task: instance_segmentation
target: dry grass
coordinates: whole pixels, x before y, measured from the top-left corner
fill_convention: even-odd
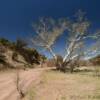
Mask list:
[[[65,74],[60,72],[54,71],[49,71],[45,72],[42,76],[42,79],[40,83],[39,84],[34,86],[29,93],[28,96],[32,98],[30,99],[27,100],[100,100],[100,77],[94,77],[91,72],[79,72],[71,74],[69,73],[65,73]]]

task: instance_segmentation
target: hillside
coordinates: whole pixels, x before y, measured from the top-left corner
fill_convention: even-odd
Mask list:
[[[38,51],[32,48],[29,48],[25,42],[21,40],[17,40],[16,42],[10,42],[9,40],[5,39],[0,39],[0,69],[6,67],[15,68],[19,68],[17,67],[23,68],[27,66],[28,65],[29,67],[33,67],[34,64],[40,64],[45,58],[46,57],[38,53]]]

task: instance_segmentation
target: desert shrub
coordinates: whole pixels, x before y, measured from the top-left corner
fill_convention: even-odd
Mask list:
[[[39,58],[38,60],[39,56],[38,52],[34,49],[28,48],[27,45],[28,45],[24,40],[18,39],[15,44],[15,51],[17,55],[17,53],[23,56],[26,62],[30,63],[28,64],[38,63],[38,62]],[[16,56],[16,55],[15,54],[15,56]]]
[[[18,55],[17,52],[13,52],[12,59],[12,60],[16,61]]]
[[[4,45],[5,46],[10,46],[11,44],[12,43],[8,40],[4,38],[1,38],[0,40],[0,44]]]
[[[23,49],[21,52],[21,49],[19,53],[24,57],[25,61],[26,61],[31,64],[35,63],[39,63],[39,55],[36,50],[27,49]]]
[[[0,55],[0,63],[5,64],[6,63],[5,60],[5,56],[1,54]]]
[[[15,48],[16,50],[19,49],[17,50],[27,47],[28,44],[23,40],[21,39],[17,39],[17,41],[13,44],[15,44]]]

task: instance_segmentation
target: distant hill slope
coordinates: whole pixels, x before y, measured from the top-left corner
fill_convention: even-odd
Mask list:
[[[89,60],[95,65],[100,65],[100,55],[97,56]]]
[[[38,51],[34,49],[27,47],[27,45],[24,41],[20,40],[18,40],[15,42],[14,43],[9,41],[6,39],[2,38],[1,40],[0,38],[0,67],[1,65],[0,69],[1,68],[5,67],[3,66],[8,67],[15,68],[19,67],[23,67],[27,66],[27,65],[31,67],[35,64],[38,64],[46,59],[46,57],[38,53]]]

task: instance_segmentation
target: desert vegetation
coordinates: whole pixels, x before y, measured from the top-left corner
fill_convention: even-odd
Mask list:
[[[40,62],[45,60],[46,58],[44,55],[40,54],[39,54],[37,50],[33,48],[32,50],[32,48],[28,48],[27,45],[28,44],[24,41],[20,39],[16,40],[16,42],[10,42],[9,40],[2,38],[0,40],[0,63],[3,67],[3,64],[5,69],[5,63],[7,67],[8,64],[8,68],[17,68],[17,67],[22,65],[22,68],[27,67],[33,67],[35,63],[36,64],[40,64]],[[1,68],[3,68],[2,66]]]

